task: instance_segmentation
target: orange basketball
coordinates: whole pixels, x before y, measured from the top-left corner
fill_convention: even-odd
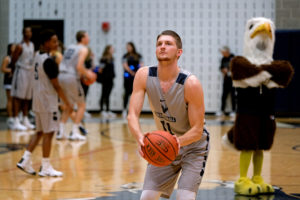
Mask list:
[[[178,151],[178,144],[176,138],[168,132],[164,131],[157,130],[150,133],[147,133],[144,138],[144,147],[142,147],[142,150],[144,154],[144,158],[152,165],[160,167],[169,165],[176,158]]]
[[[88,74],[87,76],[83,76],[82,78],[82,82],[86,85],[90,85],[94,83],[96,81],[97,77],[97,76],[93,71],[89,70],[88,70],[87,74]]]

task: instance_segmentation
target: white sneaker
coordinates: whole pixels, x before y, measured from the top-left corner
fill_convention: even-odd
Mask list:
[[[125,110],[123,110],[122,114],[122,118],[125,119],[127,118],[127,111]]]
[[[110,111],[107,112],[107,113],[109,117],[114,118],[116,117],[116,114]]]
[[[28,118],[29,117],[24,117],[23,123],[27,128],[33,130],[31,129],[35,129],[35,126],[32,124],[30,122]]]
[[[86,140],[86,136],[81,135],[79,132],[79,131],[74,130],[70,133],[69,140]]]
[[[32,166],[32,162],[30,158],[22,157],[20,161],[17,163],[17,167],[27,173],[33,175],[37,174],[36,173]]]
[[[101,117],[105,119],[107,119],[109,117],[108,112],[104,111],[101,111]]]
[[[11,117],[10,116],[7,120],[7,125],[10,130],[14,130],[14,119]]]
[[[58,140],[67,139],[68,137],[65,133],[64,131],[59,130],[56,135],[56,139]]]
[[[235,112],[230,112],[229,116],[231,117],[235,117],[236,113],[235,115]]]
[[[218,111],[214,114],[219,117],[224,115],[225,114],[221,111]]]
[[[22,131],[26,131],[27,129],[27,127],[21,124],[18,117],[17,116],[14,120],[14,125],[13,126],[14,130]]]
[[[44,166],[42,165],[38,174],[38,175],[43,177],[47,176],[54,177],[59,177],[63,176],[63,173],[54,169],[53,168],[51,164],[48,164]]]

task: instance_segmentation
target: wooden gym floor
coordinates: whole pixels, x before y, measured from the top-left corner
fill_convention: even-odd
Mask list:
[[[106,121],[101,120],[100,116],[95,114],[90,118],[85,120],[85,125],[89,132],[87,141],[57,141],[53,138],[51,161],[55,168],[64,172],[64,176],[60,178],[45,178],[28,175],[18,169],[16,165],[23,153],[26,145],[34,132],[19,132],[7,130],[4,116],[0,116],[0,199],[10,200],[15,199],[33,200],[38,199],[95,199],[102,200],[106,199],[129,200],[139,199],[147,162],[138,156],[135,142],[129,131],[125,120],[120,117]],[[252,197],[235,196],[233,189],[233,183],[239,176],[239,153],[225,149],[220,143],[222,135],[232,126],[234,120],[227,117],[221,117],[207,116],[207,127],[210,133],[211,141],[211,148],[204,177],[198,193],[197,199],[206,200],[251,200],[260,199],[267,200],[296,199],[300,198],[300,119],[291,118],[277,119],[277,130],[274,144],[272,150],[265,153],[264,165],[262,174],[265,179],[277,188],[275,195]],[[141,119],[142,130],[146,131],[155,130],[154,122],[150,115],[143,115]],[[39,145],[33,155],[33,165],[36,170],[40,168],[41,152],[41,145]],[[72,124],[68,123],[67,130],[71,129]],[[248,172],[251,175],[252,166]],[[174,193],[171,199],[175,199]]]

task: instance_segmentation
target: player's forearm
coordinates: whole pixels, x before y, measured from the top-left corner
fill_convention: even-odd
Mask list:
[[[144,136],[143,135],[142,131],[140,127],[139,120],[138,116],[134,115],[129,112],[128,117],[127,115],[128,125],[130,130],[133,135],[138,142],[140,138]]]
[[[183,135],[179,137],[178,137],[180,144],[180,146],[185,146],[190,144],[196,142],[201,139],[203,131],[203,125],[202,128],[198,127],[193,127],[187,132]]]

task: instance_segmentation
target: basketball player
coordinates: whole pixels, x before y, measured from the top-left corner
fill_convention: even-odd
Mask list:
[[[147,93],[155,121],[157,129],[167,131],[175,136],[180,146],[180,151],[175,160],[168,166],[162,167],[158,167],[148,164],[144,182],[143,191],[141,197],[142,200],[158,200],[161,196],[165,198],[170,197],[180,172],[182,172],[178,182],[177,200],[194,200],[196,196],[201,180],[203,176],[209,149],[209,134],[204,127],[204,100],[202,86],[195,76],[179,67],[178,60],[182,54],[182,45],[180,37],[174,31],[166,30],[161,33],[157,38],[156,47],[156,55],[158,62],[158,66],[140,68],[135,77],[132,96],[130,101],[129,112],[127,117],[129,127],[135,138],[139,146],[139,153],[144,156],[140,146],[144,146],[143,140],[144,136],[139,123],[139,117],[144,101],[145,93]]]
[[[77,105],[77,110],[73,124],[72,131],[69,137],[70,140],[86,140],[86,137],[80,134],[79,126],[84,115],[85,109],[85,102],[83,89],[80,82],[80,77],[84,76],[88,78],[88,79],[93,78],[89,72],[94,73],[87,69],[86,70],[84,63],[88,54],[88,50],[87,46],[89,43],[89,34],[85,31],[78,31],[76,35],[77,44],[73,44],[68,47],[64,53],[63,59],[59,67],[60,71],[59,80],[66,95],[68,99],[72,106]],[[64,130],[65,124],[69,117],[71,113],[65,110],[63,110],[61,119],[60,128],[56,138],[61,139],[68,137]]]
[[[45,30],[40,35],[42,47],[40,51],[36,54],[34,61],[35,65],[34,70],[34,80],[33,103],[33,108],[36,118],[36,133],[32,138],[23,156],[17,165],[17,167],[30,174],[35,175],[36,173],[31,164],[31,155],[41,138],[43,138],[42,150],[43,152],[42,164],[38,174],[41,176],[62,176],[63,173],[54,169],[50,163],[49,157],[51,150],[51,142],[55,131],[58,131],[59,127],[58,96],[62,99],[69,110],[71,111],[72,109],[61,88],[58,82],[58,66],[54,58],[49,54],[58,47],[58,40],[54,31],[49,30]]]
[[[20,130],[35,129],[34,125],[29,122],[28,116],[29,108],[32,97],[33,70],[34,44],[30,40],[32,36],[32,32],[30,27],[25,27],[23,30],[23,39],[21,43],[16,48],[13,54],[11,64],[12,64],[13,74],[11,96],[13,97],[14,117],[14,129]],[[23,116],[23,124],[19,121],[18,114],[22,109]]]

